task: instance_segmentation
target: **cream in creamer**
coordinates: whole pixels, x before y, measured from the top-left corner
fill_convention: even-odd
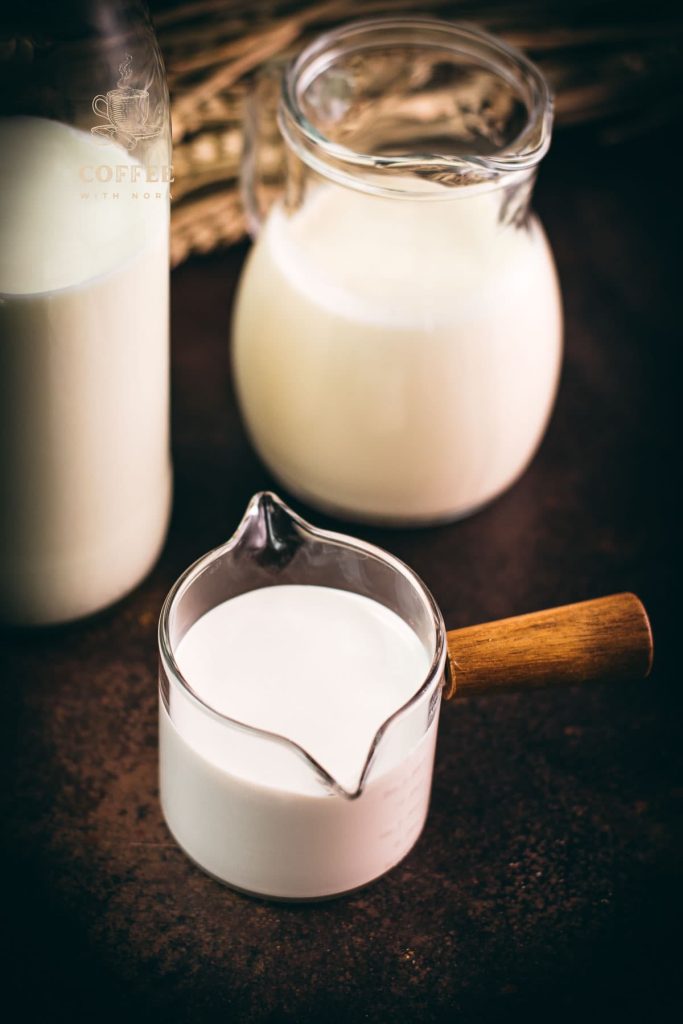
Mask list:
[[[422,830],[428,807],[438,714],[436,701],[431,722],[408,713],[394,723],[380,743],[377,758],[360,795],[356,795],[365,762],[378,729],[423,686],[432,657],[409,626],[391,610],[368,597],[327,587],[282,585],[252,591],[218,605],[194,623],[179,644],[174,657],[185,680],[202,705],[176,684],[171,684],[168,706],[162,699],[160,710],[160,793],[165,818],[180,846],[205,870],[236,887],[263,895],[290,899],[323,897],[351,890],[390,869],[409,851]],[[293,743],[308,753],[348,794],[328,786]],[[221,720],[221,715],[272,734],[267,737]]]

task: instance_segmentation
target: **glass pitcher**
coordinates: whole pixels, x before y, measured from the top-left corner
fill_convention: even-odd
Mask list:
[[[648,615],[636,595],[623,593],[448,631],[426,584],[395,556],[361,540],[312,527],[272,493],[254,495],[233,538],[192,564],[175,583],[164,602],[159,623],[159,778],[161,803],[166,823],[180,846],[203,870],[241,890],[275,899],[319,899],[348,892],[388,872],[409,852],[422,831],[428,808],[441,699],[592,683],[646,678],[653,664],[653,639]],[[382,657],[362,667],[369,647],[355,642],[338,603],[328,604],[318,592],[326,588],[382,606],[412,632],[424,657],[412,664],[408,688],[394,689],[391,704],[367,718],[368,705],[359,693],[378,693],[392,674],[392,651],[385,645]],[[309,591],[309,603],[291,617],[282,602],[251,603],[248,617],[214,619],[213,631],[201,631],[202,621],[228,605],[277,591],[289,602],[291,586]],[[183,657],[183,646],[197,626],[202,639],[189,660]],[[346,645],[364,652],[359,661],[347,661],[341,652]],[[242,648],[233,627],[238,620],[247,642]],[[329,611],[319,619],[311,611],[322,601]],[[314,686],[297,686],[298,672]],[[371,620],[382,636],[381,619]]]
[[[266,75],[257,88],[250,116],[244,170],[246,207],[258,236],[243,273],[234,314],[232,358],[238,401],[254,446],[272,473],[288,490],[312,504],[349,519],[414,524],[451,520],[471,513],[506,489],[524,471],[540,442],[552,410],[561,362],[562,320],[558,285],[552,256],[542,228],[529,206],[536,169],[550,143],[552,104],[545,81],[531,62],[493,37],[470,27],[419,18],[386,18],[349,24],[318,39],[286,70],[276,104]]]
[[[81,617],[114,602],[137,584],[155,562],[165,535],[170,507],[168,286],[169,274],[170,123],[168,95],[160,53],[144,6],[130,0],[70,0],[57,4],[17,4],[0,14],[0,494],[0,618],[18,624],[56,623]]]

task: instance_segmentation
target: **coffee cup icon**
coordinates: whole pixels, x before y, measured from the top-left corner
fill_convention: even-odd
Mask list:
[[[150,111],[149,94],[147,90],[134,88],[128,84],[132,74],[132,57],[127,54],[125,59],[119,66],[120,77],[116,87],[105,94],[97,94],[92,101],[93,112],[103,119],[105,123],[91,127],[91,133],[104,143],[115,140],[121,143],[129,150],[134,149],[139,140],[155,138],[163,129],[163,113],[158,106],[154,113],[153,123],[149,123]]]
[[[147,123],[149,115],[149,95],[147,91],[128,87],[112,89],[104,95],[100,94],[94,97],[92,105],[93,111],[108,121],[121,133],[134,138],[146,132]]]

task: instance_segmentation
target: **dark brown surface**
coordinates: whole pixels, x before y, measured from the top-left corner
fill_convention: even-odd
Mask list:
[[[443,708],[432,811],[422,838],[403,865],[365,891],[329,904],[293,906],[257,902],[223,888],[189,864],[166,832],[157,803],[155,625],[163,595],[188,561],[231,534],[251,493],[271,482],[248,450],[230,395],[226,361],[229,297],[244,251],[193,263],[174,273],[174,432],[177,497],[170,539],[155,573],[129,600],[97,619],[66,630],[6,638],[2,720],[5,936],[9,939],[6,986],[21,999],[10,1020],[236,1022],[582,1020],[668,1019],[674,1015],[681,905],[675,834],[683,788],[677,731],[680,721],[679,679],[672,653],[675,628],[668,604],[678,517],[672,493],[679,386],[674,371],[680,303],[674,223],[681,188],[661,171],[645,180],[632,149],[601,156],[564,145],[546,161],[537,201],[555,248],[567,307],[567,355],[558,406],[542,450],[522,480],[493,506],[457,525],[425,531],[357,531],[398,553],[426,579],[451,628],[619,590],[636,590],[651,609],[657,647],[654,675],[645,683],[467,700]]]

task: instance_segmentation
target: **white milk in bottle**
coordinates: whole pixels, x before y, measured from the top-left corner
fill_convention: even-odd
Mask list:
[[[32,117],[0,118],[0,618],[23,624],[59,622],[77,618],[110,604],[135,586],[155,562],[166,532],[171,493],[168,414],[168,184],[140,184],[140,164],[120,145],[101,146],[88,134],[58,122]],[[105,164],[120,168],[117,181],[96,181],[96,167]]]

